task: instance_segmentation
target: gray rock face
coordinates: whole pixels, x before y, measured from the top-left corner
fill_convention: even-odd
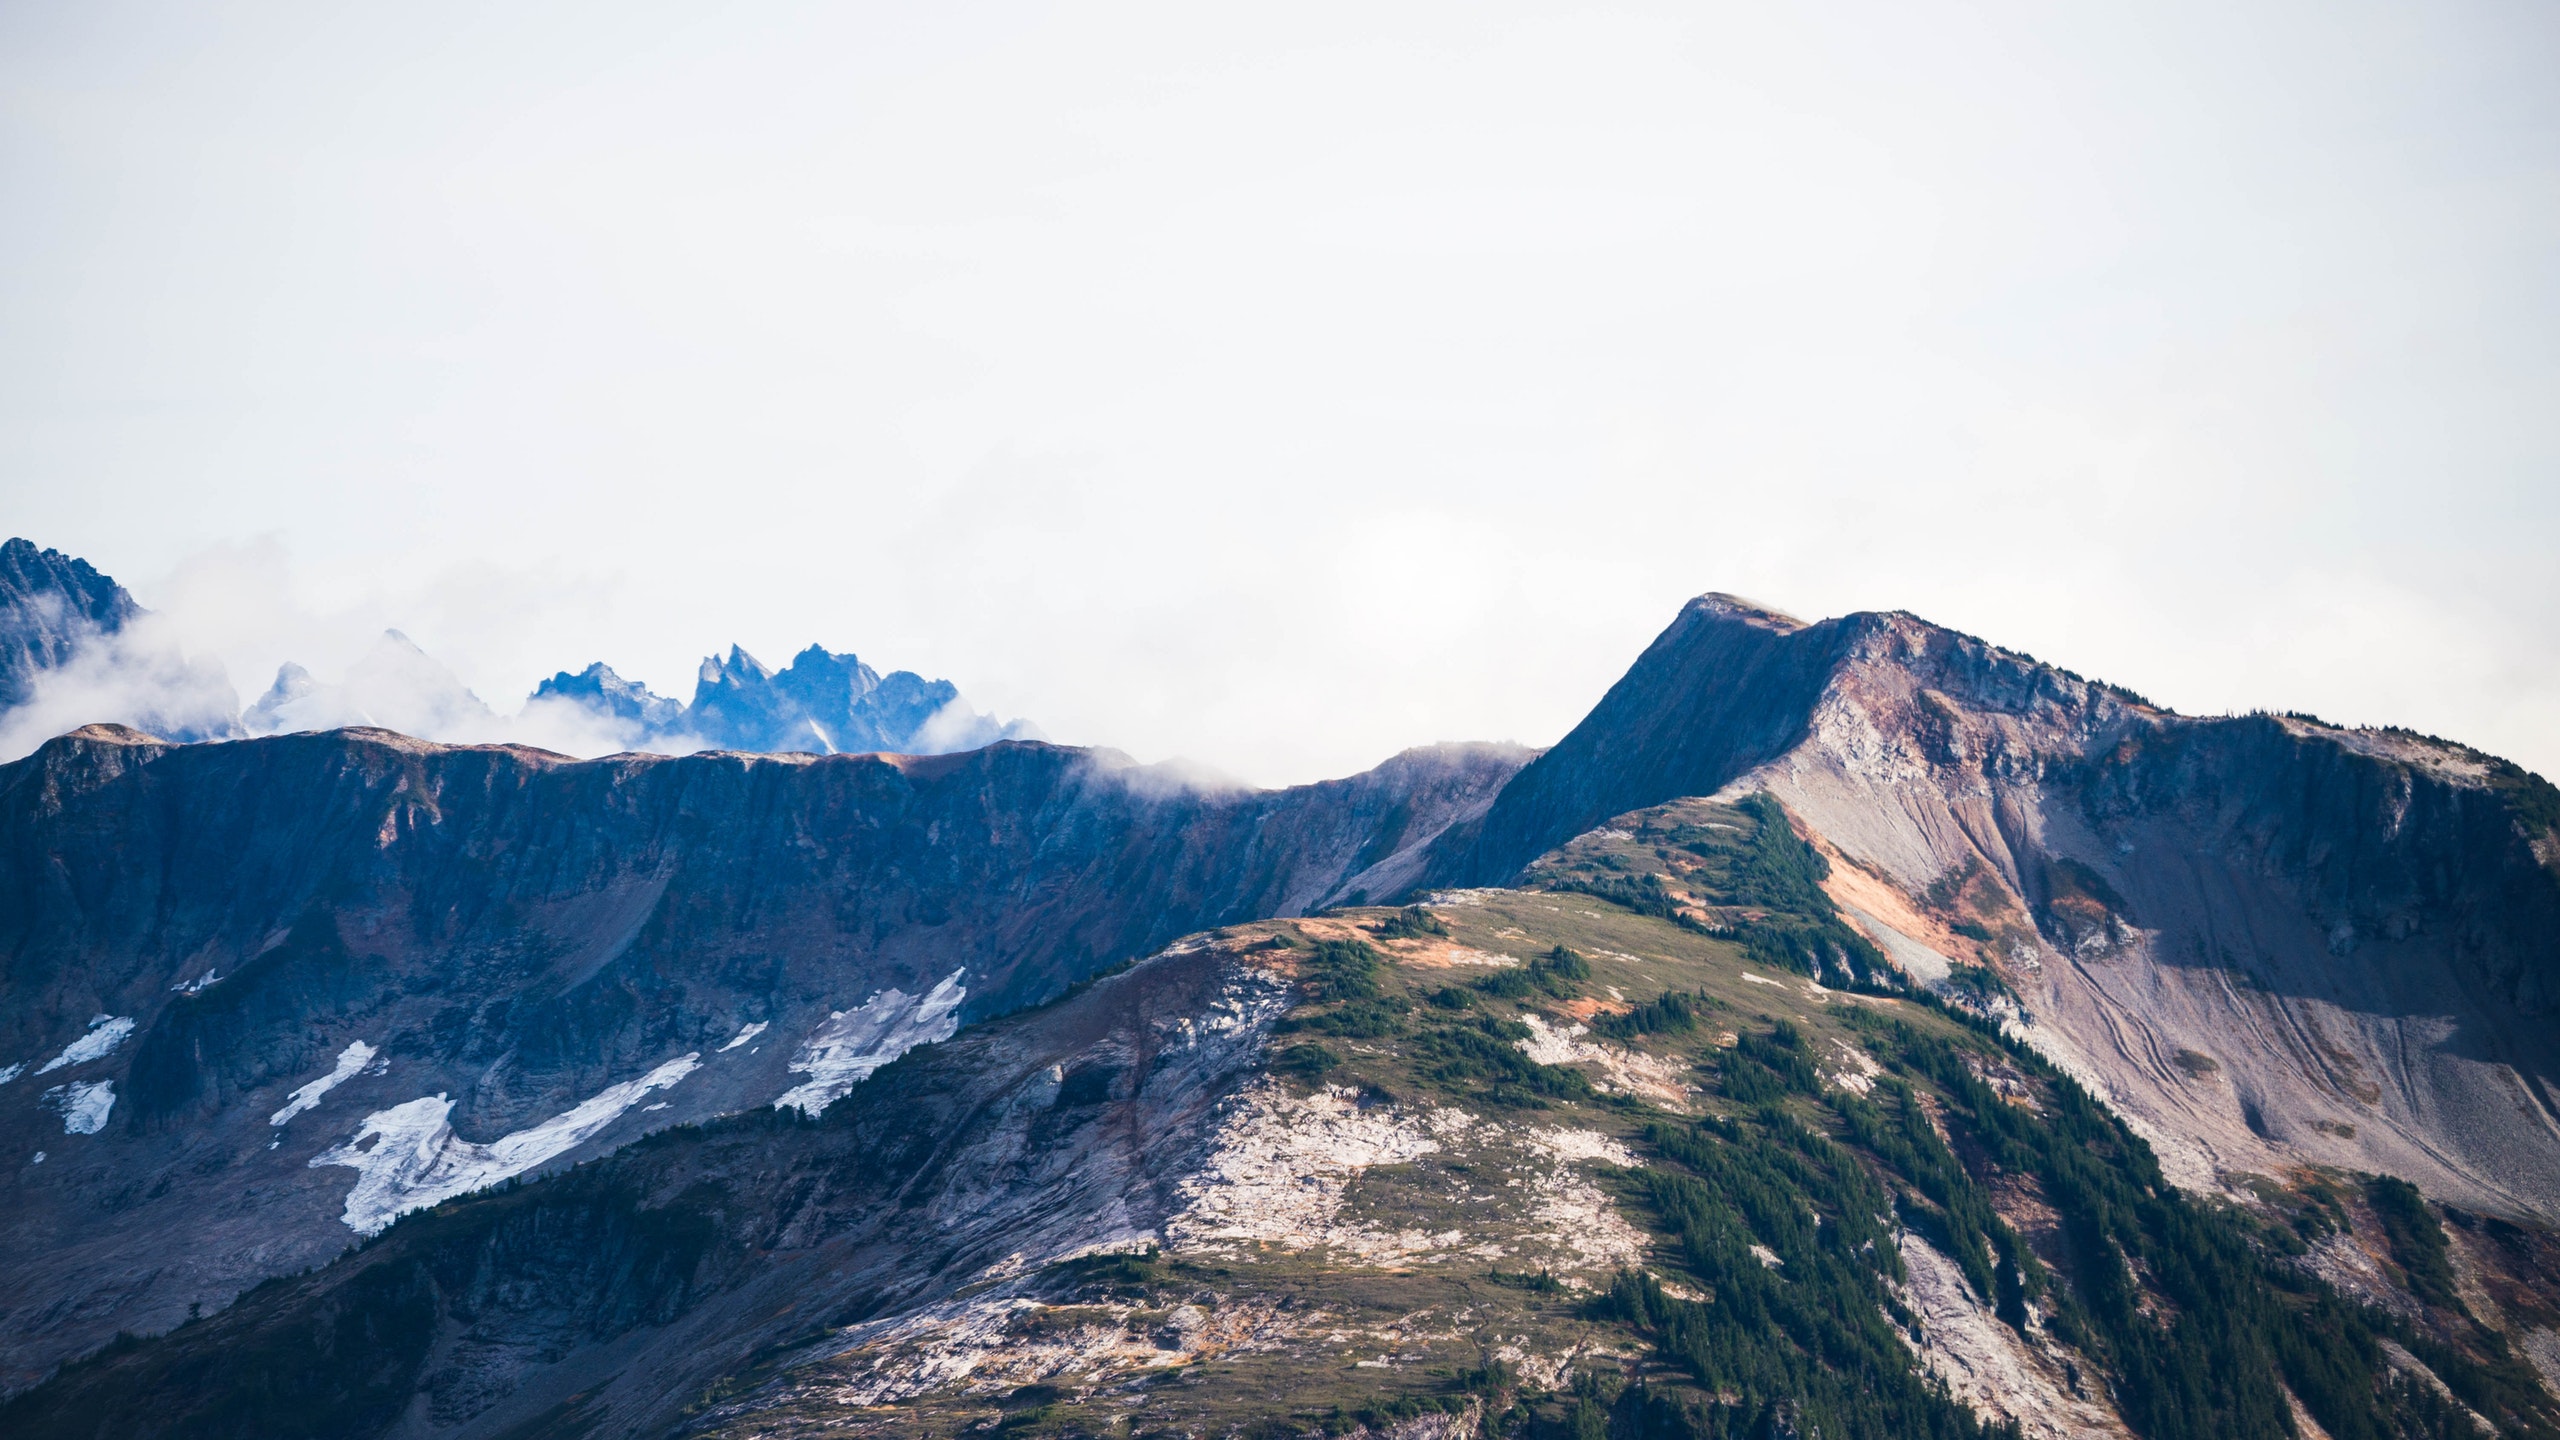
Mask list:
[[[1679,796],[1769,790],[1884,892],[1868,923],[1891,930],[1878,908],[1906,912],[1888,944],[1990,959],[2023,999],[2038,1042],[2144,1127],[2181,1183],[2209,1188],[2233,1172],[2273,1173],[2304,1160],[2403,1175],[2446,1200],[2500,1214],[2560,1219],[2560,1015],[2560,791],[2506,762],[2438,740],[2274,717],[2192,718],[1903,614],[1859,614],[1809,625],[1720,595],[1694,601],[1576,731],[1520,774],[1479,821],[1444,834],[1418,868],[1437,883],[1490,883],[1610,816]]]
[[[1525,756],[1492,746],[1413,752],[1362,776],[1284,791],[1199,791],[1112,754],[1014,742],[948,757],[624,756],[589,763],[514,747],[449,748],[364,729],[189,747],[93,726],[0,770],[0,1065],[39,1066],[112,1016],[131,1037],[44,1080],[112,1088],[96,1133],[73,1133],[27,1079],[0,1086],[1,1272],[0,1357],[14,1386],[121,1330],[157,1331],[261,1278],[325,1261],[398,1203],[595,1154],[662,1125],[745,1109],[878,1062],[940,1024],[1006,1012],[1208,924],[1310,909],[1482,807]]]

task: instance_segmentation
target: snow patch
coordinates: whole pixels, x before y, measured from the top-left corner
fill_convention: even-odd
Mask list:
[[[746,1026],[730,1041],[719,1047],[719,1053],[726,1053],[748,1043],[764,1032],[770,1023],[759,1021]]]
[[[0,1067],[0,1085],[5,1085],[13,1081],[24,1071],[26,1065],[22,1062],[4,1067]]]
[[[965,969],[957,970],[920,998],[893,988],[878,993],[856,1010],[834,1012],[804,1040],[788,1069],[812,1078],[775,1099],[773,1108],[796,1107],[813,1117],[879,1069],[918,1045],[947,1041],[959,1028],[958,1012],[968,993],[961,982]]]
[[[65,1134],[93,1135],[103,1129],[116,1099],[111,1081],[77,1082],[50,1088],[42,1094],[41,1103],[63,1116]]]
[[[270,1126],[283,1126],[296,1116],[315,1107],[326,1093],[364,1069],[378,1052],[372,1045],[359,1040],[350,1043],[340,1054],[333,1069],[326,1074],[303,1085],[291,1093],[287,1104],[270,1116]]]
[[[342,1219],[351,1229],[368,1236],[378,1233],[400,1215],[505,1180],[575,1148],[597,1134],[648,1093],[673,1086],[699,1066],[696,1051],[665,1063],[639,1079],[612,1086],[560,1115],[482,1146],[460,1138],[448,1124],[452,1102],[442,1093],[369,1114],[352,1138],[309,1161],[310,1167],[345,1166],[360,1172],[347,1198]]]
[[[54,1058],[39,1068],[36,1073],[40,1075],[68,1066],[81,1064],[101,1058],[113,1051],[134,1031],[135,1023],[131,1017],[113,1017],[101,1015],[93,1018],[89,1032],[73,1042]]]

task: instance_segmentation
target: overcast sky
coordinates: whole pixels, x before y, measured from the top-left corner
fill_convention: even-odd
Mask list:
[[[0,529],[87,556],[180,620],[252,696],[288,655],[323,671],[396,624],[506,710],[544,673],[597,659],[684,696],[699,656],[735,641],[777,663],[811,640],[956,681],[978,704],[1150,759],[1184,755],[1269,784],[1343,773],[1436,738],[1557,739],[1692,593],[1732,589],[1808,617],[1902,607],[2196,712],[2263,707],[2422,727],[2560,772],[2560,19],[2552,4],[1431,5],[134,5],[16,0],[0,9]]]

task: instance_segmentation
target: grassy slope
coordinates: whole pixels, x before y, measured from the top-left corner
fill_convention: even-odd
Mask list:
[[[2472,1433],[2465,1406],[2516,1435],[2555,1435],[2551,1400],[2497,1337],[2441,1303],[2403,1320],[2356,1308],[2301,1275],[2288,1257],[2350,1207],[2201,1204],[2165,1187],[2140,1141],[2037,1058],[1932,1002],[1840,988],[1872,965],[1808,880],[1820,867],[1771,811],[1689,801],[1576,840],[1538,868],[1535,889],[1469,892],[1414,923],[1399,911],[1364,910],[1223,931],[1220,943],[1291,957],[1306,983],[1273,1053],[1292,1090],[1354,1097],[1359,1113],[1402,1116],[1462,1110],[1482,1120],[1409,1162],[1366,1169],[1342,1197],[1341,1224],[1366,1235],[1462,1231],[1463,1244],[1420,1244],[1382,1258],[1271,1243],[1071,1262],[1048,1269],[1002,1323],[1015,1347],[1118,1336],[1116,1361],[1007,1385],[989,1368],[887,1406],[862,1405],[846,1386],[864,1352],[739,1375],[704,1398],[691,1433],[750,1435],[1276,1435],[1377,1428],[1429,1414],[1481,1416],[1496,1433],[1554,1437],[1965,1436],[1982,1432],[1913,1359],[1893,1234],[1907,1228],[1953,1259],[1983,1306],[2072,1362],[2138,1433],[2164,1437],[2288,1434],[2289,1389],[2334,1440]],[[1522,1198],[1519,1141],[1560,1130],[1608,1138],[1641,1163],[1587,1166],[1643,1235],[1632,1264],[1579,1266]],[[2434,1292],[2448,1285],[2431,1211],[2390,1194],[2391,1251]],[[1535,1020],[1549,1032],[1581,1022],[1606,1039],[1616,1063],[1537,1064],[1520,1047]],[[2392,1347],[2425,1361],[2454,1394],[2393,1371]],[[389,1293],[341,1320],[395,1319],[408,1297]],[[1153,1347],[1184,1324],[1210,1326],[1219,1344]]]
[[[1335,1086],[1394,1112],[1453,1106],[1513,1128],[1562,1127],[1616,1137],[1642,1162],[1603,1173],[1620,1206],[1651,1238],[1641,1263],[1595,1277],[1534,1268],[1537,1244],[1502,1206],[1501,1154],[1459,1136],[1420,1160],[1367,1171],[1349,1193],[1343,1216],[1375,1231],[1460,1229],[1519,1258],[1456,1247],[1378,1264],[1316,1248],[1061,1267],[1042,1315],[1140,1334],[1182,1305],[1256,1319],[1223,1351],[989,1393],[984,1382],[867,1410],[829,1401],[823,1373],[784,1385],[739,1433],[1116,1435],[1344,1433],[1433,1412],[1481,1415],[1495,1433],[1541,1436],[1969,1436],[1985,1432],[1913,1359],[1892,1232],[1906,1226],[1955,1259],[1983,1304],[2060,1359],[2146,1436],[2288,1435],[2291,1392],[2332,1437],[2474,1434],[2465,1405],[2519,1435],[2554,1435],[2551,1399],[2486,1331],[2393,1319],[2349,1305],[2286,1263],[2300,1239],[2279,1221],[2182,1197],[2162,1182],[2144,1146],[2076,1086],[2022,1049],[1930,1001],[1820,986],[1882,977],[1812,884],[1821,866],[1770,806],[1717,807],[1689,800],[1564,846],[1532,874],[1542,889],[1467,892],[1416,925],[1396,911],[1362,910],[1225,931],[1227,944],[1289,946],[1309,999],[1284,1022],[1274,1066],[1298,1087]],[[1535,1064],[1520,1049],[1532,1018],[1551,1029],[1582,1021],[1671,1083],[1631,1087],[1625,1066]],[[2424,1357],[2456,1395],[2392,1371],[2384,1340]],[[1862,1095],[1825,1076],[1863,1072],[1853,1049],[1879,1071]],[[1469,952],[1518,962],[1508,970],[1463,963]]]

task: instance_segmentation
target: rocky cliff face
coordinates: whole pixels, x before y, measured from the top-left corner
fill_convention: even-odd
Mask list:
[[[49,549],[41,549],[21,537],[0,544],[0,710],[22,705],[32,699],[38,673],[66,665],[80,644],[94,636],[114,633],[143,612],[128,593],[84,561]]]
[[[952,757],[625,756],[590,763],[509,747],[452,748],[366,730],[185,747],[102,726],[54,741],[0,776],[0,1137],[13,1157],[0,1266],[16,1277],[0,1327],[15,1384],[123,1329],[156,1330],[258,1278],[315,1264],[410,1206],[600,1150],[662,1125],[796,1099],[815,1110],[907,1046],[1026,1003],[1206,923],[1307,909],[1485,803],[1524,757],[1494,748],[1416,751],[1362,777],[1282,792],[1196,791],[1109,754],[1013,743]]]
[[[2205,1187],[2310,1161],[2404,1175],[2444,1198],[2507,1215],[2560,1218],[2560,1127],[2552,998],[2560,963],[2560,793],[2513,766],[2452,744],[2395,732],[2349,731],[2290,717],[2192,718],[1903,614],[1861,614],[1811,625],[1712,595],[1693,603],[1575,732],[1521,773],[1478,823],[1443,836],[1422,870],[1445,880],[1487,881],[1614,814],[1685,794],[1770,792],[1847,863],[1835,887],[1887,945],[1924,972],[1987,962],[2022,999],[2031,1035],[2147,1128],[2182,1183]]]

